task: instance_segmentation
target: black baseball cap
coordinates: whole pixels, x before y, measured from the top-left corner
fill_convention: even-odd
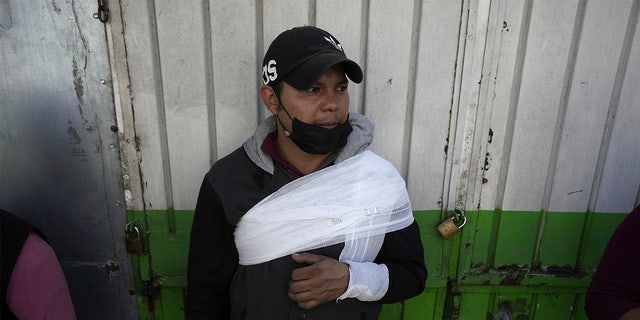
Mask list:
[[[363,71],[357,63],[347,58],[339,41],[329,33],[319,28],[312,26],[304,26],[290,29],[283,32],[275,38],[269,47],[263,59],[262,80],[265,85],[272,85],[284,79],[290,85],[300,90],[310,89],[328,69],[337,64],[342,64],[346,75],[352,82],[359,83],[363,80]]]

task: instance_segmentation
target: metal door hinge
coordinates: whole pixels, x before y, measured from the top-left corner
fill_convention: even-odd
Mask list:
[[[109,10],[107,4],[107,0],[98,0],[98,9],[96,13],[94,13],[93,17],[99,20],[103,23],[107,23],[109,16]]]

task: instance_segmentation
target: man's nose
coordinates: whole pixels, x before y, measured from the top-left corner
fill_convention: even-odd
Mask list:
[[[322,106],[323,110],[330,111],[334,111],[338,109],[338,100],[336,92],[332,90],[327,90],[322,96]]]

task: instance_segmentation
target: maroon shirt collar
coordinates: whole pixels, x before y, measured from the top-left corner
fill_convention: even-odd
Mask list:
[[[272,131],[274,132],[269,133],[263,142],[261,146],[261,150],[268,155],[272,157],[272,159],[276,160],[287,168],[298,178],[305,175],[301,172],[282,157],[277,151],[276,145],[277,131]]]
[[[280,163],[290,170],[295,175],[296,179],[301,177],[305,175],[282,157],[278,152],[276,146],[277,131],[273,131],[267,135],[261,146],[261,150],[268,155],[272,157],[276,161]],[[347,136],[340,143],[339,147],[342,148],[347,144]]]

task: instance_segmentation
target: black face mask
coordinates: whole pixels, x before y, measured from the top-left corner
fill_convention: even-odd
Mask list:
[[[282,104],[281,105],[289,117],[292,121],[292,128],[291,132],[285,129],[285,134],[302,150],[311,154],[326,154],[332,152],[337,149],[340,144],[353,130],[348,120],[331,129],[324,128],[320,126],[313,125],[302,122],[296,118],[292,118],[288,113]],[[278,119],[278,120],[283,127],[282,122]]]

